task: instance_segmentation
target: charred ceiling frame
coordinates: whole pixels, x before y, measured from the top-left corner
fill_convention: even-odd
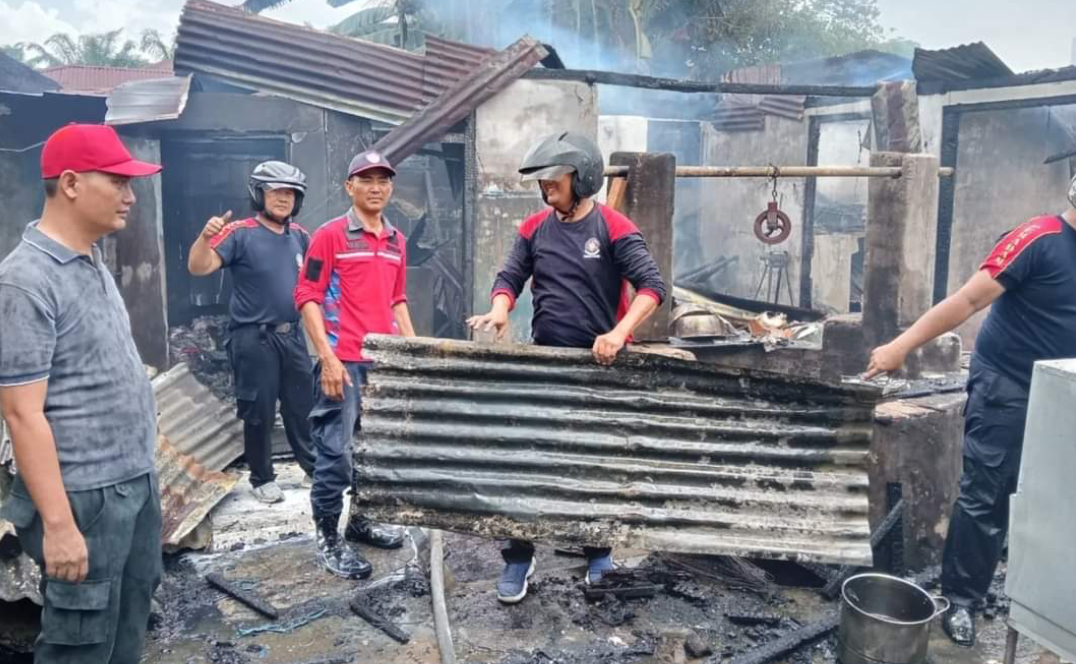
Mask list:
[[[943,110],[940,167],[956,167],[959,149],[959,136],[961,119],[965,113],[985,112],[1070,105],[1076,104],[1076,94],[1058,96],[1038,97],[1027,99],[947,105]],[[935,262],[933,300],[936,305],[948,296],[948,284],[957,181],[958,176],[949,178],[941,178],[940,183]],[[1076,80],[1076,67],[1071,67],[1071,72],[1065,71],[1047,81],[1022,76],[988,83],[984,85],[965,85],[949,86],[945,90],[964,90],[1006,87],[1005,82],[1012,86]]]

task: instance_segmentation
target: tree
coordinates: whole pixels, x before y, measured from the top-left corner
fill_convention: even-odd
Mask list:
[[[24,63],[26,62],[28,56],[26,50],[27,43],[23,42],[16,42],[16,43],[5,45],[0,45],[0,52],[9,57],[19,62]]]
[[[821,58],[874,47],[904,55],[910,43],[887,34],[880,24],[877,0],[380,0],[367,0],[366,7],[330,29],[340,34],[411,48],[421,46],[421,34],[434,34],[489,46],[503,46],[527,32],[556,46],[571,67],[645,71],[670,76],[715,80],[728,70],[745,66]],[[257,12],[287,4],[292,0],[247,0],[242,7]],[[344,6],[357,0],[327,0],[332,6]]]
[[[33,43],[26,46],[29,57],[26,63],[36,67],[49,67],[67,65],[82,65],[128,67],[136,68],[148,65],[149,61],[138,53],[138,47],[133,40],[121,40],[122,29],[102,33],[82,35],[75,39],[69,35],[60,33],[51,36],[42,44]]]
[[[142,53],[157,62],[174,60],[175,52],[175,35],[170,44],[165,42],[157,30],[153,29],[146,29],[141,33],[140,48]]]

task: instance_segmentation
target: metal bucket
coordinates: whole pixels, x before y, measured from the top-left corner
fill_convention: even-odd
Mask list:
[[[940,597],[936,598],[911,582],[883,574],[868,573],[854,576],[843,583],[839,636],[839,659],[842,664],[922,664],[926,661],[931,623],[934,618],[949,609],[949,600]]]

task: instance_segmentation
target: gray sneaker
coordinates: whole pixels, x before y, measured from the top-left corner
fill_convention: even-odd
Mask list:
[[[253,489],[253,494],[256,499],[264,503],[270,504],[283,502],[285,499],[283,492],[275,482],[269,482]]]

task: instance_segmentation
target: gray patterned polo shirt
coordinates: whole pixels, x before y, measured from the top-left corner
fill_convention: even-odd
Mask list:
[[[130,480],[153,470],[156,429],[156,408],[152,389],[131,335],[131,325],[122,297],[96,245],[92,257],[75,252],[41,233],[35,221],[26,228],[21,243],[0,264],[0,386],[15,386],[48,380],[45,415],[52,429],[66,491],[82,491]]]

